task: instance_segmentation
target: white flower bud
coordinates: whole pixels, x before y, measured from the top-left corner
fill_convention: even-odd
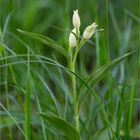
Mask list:
[[[91,37],[95,32],[95,30],[97,26],[95,22],[94,23],[90,25],[85,29],[83,34],[83,38],[88,40],[90,37],[91,39]]]
[[[78,12],[78,10],[74,10],[73,17],[73,24],[74,28],[80,29],[79,28],[81,24],[80,19]]]
[[[76,28],[74,28],[70,34],[69,37],[69,47],[75,47],[76,45],[76,35],[75,37],[76,33]],[[78,36],[79,34],[79,29],[78,31]],[[74,34],[75,34],[75,35],[74,36]]]

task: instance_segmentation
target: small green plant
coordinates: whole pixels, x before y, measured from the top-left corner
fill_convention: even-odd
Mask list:
[[[98,26],[94,23],[86,28],[83,34],[82,40],[80,42],[80,25],[81,23],[80,18],[78,12],[78,10],[75,10],[73,16],[73,24],[74,28],[70,34],[69,39],[69,55],[70,57],[69,62],[68,62],[70,66],[69,65],[70,70],[74,73],[77,71],[75,71],[77,56],[80,49],[84,44],[95,32],[96,26]],[[76,83],[76,79],[75,75],[71,75],[72,89],[72,93],[74,105],[75,121],[77,131],[79,131],[79,118],[78,97]],[[73,50],[74,48],[74,52]]]
[[[68,67],[67,68],[63,66],[54,60],[51,60],[51,65],[54,65],[70,73],[71,85],[71,94],[73,98],[74,117],[75,119],[75,127],[60,116],[50,115],[47,113],[40,113],[38,114],[46,120],[54,127],[59,130],[63,132],[69,139],[78,140],[80,139],[80,125],[79,121],[80,115],[79,117],[80,112],[80,108],[82,101],[80,100],[80,96],[85,93],[88,92],[95,98],[99,105],[101,109],[108,127],[109,133],[110,133],[112,138],[116,140],[117,140],[117,137],[114,130],[113,129],[112,124],[108,117],[107,111],[106,110],[106,106],[99,95],[96,95],[92,89],[103,77],[111,68],[120,62],[133,53],[133,52],[128,53],[121,57],[109,62],[100,68],[95,72],[93,72],[90,76],[85,79],[82,79],[76,71],[77,57],[80,50],[84,45],[92,36],[97,31],[96,28],[97,26],[95,22],[88,26],[84,31],[82,37],[80,34],[80,27],[81,23],[80,18],[78,12],[78,10],[75,10],[73,14],[72,22],[73,22],[74,29],[70,32],[69,39],[69,47],[68,51],[67,51],[60,46],[53,40],[47,37],[35,33],[31,33],[18,29],[19,32],[23,34],[38,40],[53,48],[58,51],[67,58],[68,63]],[[82,84],[78,88],[78,82],[79,80]],[[26,131],[29,133],[29,130]]]
[[[10,32],[7,28],[8,24],[10,24],[10,16],[8,16],[2,32],[0,28],[0,74],[2,75],[0,79],[0,89],[2,100],[0,103],[0,132],[2,132],[2,139],[14,140],[15,139],[36,140],[40,139],[41,140],[98,140],[128,140],[138,138],[140,137],[137,124],[132,125],[132,119],[137,117],[135,103],[140,101],[136,96],[136,91],[138,82],[139,54],[139,48],[137,51],[137,56],[132,55],[135,51],[131,51],[127,48],[131,31],[131,20],[128,24],[125,31],[120,32],[119,28],[114,15],[111,3],[109,6],[117,38],[113,37],[109,40],[115,40],[114,46],[109,48],[109,42],[107,44],[103,41],[109,41],[108,34],[110,32],[106,29],[105,21],[104,23],[97,20],[100,26],[102,26],[106,31],[99,33],[102,29],[97,29],[97,24],[94,22],[88,26],[82,31],[81,25],[85,25],[85,21],[81,19],[77,9],[73,11],[72,21],[73,29],[62,29],[52,25],[51,21],[55,21],[58,15],[61,17],[59,13],[67,15],[67,22],[70,16],[58,9],[58,13],[47,12],[51,14],[50,19],[51,26],[47,26],[46,23],[49,24],[49,19],[45,17],[45,22],[41,21],[42,23],[34,22],[35,31],[41,32],[44,28],[51,32],[49,28],[58,29],[64,32],[61,37],[50,33],[58,41],[41,34],[29,32],[19,29],[17,29],[16,33]],[[21,22],[27,30],[33,30],[29,28],[35,16],[34,9],[44,8],[45,2],[31,0],[27,9],[23,9],[23,15],[27,15],[26,17],[27,21],[25,23]],[[135,61],[135,77],[132,77],[128,74],[131,73],[130,66]],[[118,58],[111,60],[109,54],[112,50],[111,57],[115,54],[120,56]],[[107,20],[107,29],[109,29],[107,7],[106,13],[105,17]],[[115,53],[120,49],[116,47],[119,43],[121,44],[120,53]],[[86,59],[90,59],[90,69],[87,68],[88,65]],[[88,12],[93,14],[92,7]],[[98,2],[95,2],[95,7],[98,7]],[[88,7],[92,2],[87,1]],[[90,45],[96,47],[90,49]],[[121,62],[121,66],[115,66]],[[15,129],[18,129],[17,133],[15,135]],[[108,1],[105,1],[106,5],[108,6]],[[55,6],[55,0],[52,2]],[[133,15],[129,13],[134,19],[135,19]],[[39,30],[35,28],[39,26]],[[101,35],[105,34],[105,38]],[[133,62],[129,62],[132,58]],[[27,36],[24,39],[23,35]],[[92,41],[92,36],[95,41]],[[128,77],[125,77],[125,72]],[[130,107],[126,108],[127,104]],[[132,110],[135,106],[135,111]],[[83,4],[81,0],[81,7]],[[129,57],[125,62],[123,61]],[[137,123],[138,119],[134,122]]]

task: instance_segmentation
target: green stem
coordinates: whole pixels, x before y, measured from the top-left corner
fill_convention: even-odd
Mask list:
[[[5,81],[4,89],[5,89],[6,98],[6,102],[7,110],[11,109],[10,108],[10,103],[8,95],[8,66],[6,66],[5,69],[6,70],[2,69],[2,73],[4,71],[4,79],[1,79]],[[4,47],[4,32],[3,34],[0,27],[0,34],[2,38],[1,37],[0,44],[0,50],[1,48],[0,53],[0,57],[7,57],[7,53]],[[12,127],[10,126],[8,126],[9,136],[9,140],[12,140],[13,138],[12,131]],[[6,58],[5,60],[1,62],[4,64],[7,64],[8,62],[8,61]]]
[[[29,140],[30,140],[30,131],[31,127],[30,120],[30,66],[29,59],[30,61],[29,52],[29,48],[28,50],[28,58],[27,73],[27,81],[26,90],[25,105],[25,131],[26,139]]]
[[[74,104],[74,108],[75,118],[75,125],[77,130],[79,131],[79,117],[78,106],[77,99],[76,86],[76,80],[75,75],[71,75],[72,88],[72,92]],[[75,74],[75,63],[73,62],[71,62],[70,66],[71,72],[72,70]]]
[[[10,107],[10,103],[8,95],[8,68],[6,65],[5,72],[5,83],[6,81],[5,86],[6,100],[6,104],[8,111]],[[11,126],[8,127],[9,135],[9,140],[12,140],[12,130]],[[5,64],[7,64],[7,58],[5,61]]]
[[[73,100],[74,104],[74,108],[75,120],[75,126],[78,132],[79,132],[79,115],[78,102],[77,98],[76,83],[76,79],[75,75],[72,74],[71,77],[72,91]],[[75,68],[76,62],[78,51],[78,38],[77,41],[76,48],[73,56],[72,53],[72,49],[74,48],[68,48],[70,49],[69,54],[70,52],[71,59],[69,60],[70,70],[75,73]],[[78,36],[78,33],[77,34]]]

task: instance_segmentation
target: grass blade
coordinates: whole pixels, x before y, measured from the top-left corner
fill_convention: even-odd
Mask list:
[[[135,52],[136,51],[131,51],[133,52],[130,52],[112,61],[99,68],[96,72],[93,72],[88,78],[87,76],[86,82],[91,85],[94,86],[104,77],[106,73],[110,71],[111,68],[115,66],[115,65],[119,63],[129,56]],[[84,88],[80,87],[80,91],[84,90],[82,89]]]
[[[26,136],[23,131],[21,127],[20,127],[18,123],[15,119],[9,112],[3,105],[1,102],[0,105],[3,109],[13,121],[16,125],[25,138],[26,138]]]

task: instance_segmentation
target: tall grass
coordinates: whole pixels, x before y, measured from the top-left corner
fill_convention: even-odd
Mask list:
[[[49,1],[44,0],[36,1],[32,0],[28,1],[17,0],[1,0],[0,3],[0,90],[0,139],[5,140],[25,139],[26,140],[53,140],[65,139],[76,140],[109,140],[113,139],[120,140],[136,140],[140,138],[139,104],[140,102],[139,92],[140,84],[140,51],[139,47],[140,21],[140,0],[133,1],[129,0],[120,1],[120,2],[107,0],[103,1],[93,0],[83,1],[85,0],[68,1],[57,0]],[[68,44],[68,40],[72,27],[72,20],[73,9],[78,9],[81,20],[80,35],[77,39],[77,44],[75,48],[70,48]],[[91,24],[94,20],[98,25],[98,29],[105,29],[101,32],[96,32],[90,40],[86,41],[82,39],[83,32],[86,26]]]
[[[26,88],[25,103],[25,134],[27,138],[27,140],[30,140],[31,134],[30,135],[31,127],[31,123],[30,125],[31,118],[31,114],[30,107],[31,109],[30,100],[30,90],[31,92],[30,85],[30,78],[31,80],[30,75],[30,51],[28,48],[27,57],[28,62],[27,65],[27,80],[26,84],[27,82]]]

